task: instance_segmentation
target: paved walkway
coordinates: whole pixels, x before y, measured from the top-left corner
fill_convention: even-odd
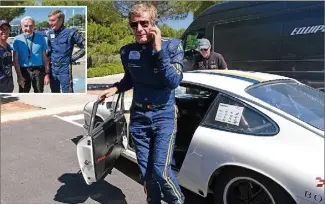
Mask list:
[[[1,97],[0,103],[1,109],[1,122],[5,122],[15,120],[28,119],[30,118],[62,113],[63,112],[67,112],[82,111],[86,103],[96,101],[101,90],[90,90],[85,94],[80,94],[76,93],[72,94],[36,94],[32,93],[28,94],[19,94],[17,93],[0,95]],[[88,79],[88,84],[110,84],[114,83],[122,78],[124,74],[122,74],[108,76]],[[126,94],[125,102],[127,107],[131,101],[132,91],[128,91]]]

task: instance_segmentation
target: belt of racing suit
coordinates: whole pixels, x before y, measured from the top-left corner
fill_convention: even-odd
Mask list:
[[[166,106],[168,106],[168,104],[156,104],[146,103],[134,101],[132,101],[132,107],[136,110],[142,111],[144,112],[149,111],[153,111],[158,110]]]

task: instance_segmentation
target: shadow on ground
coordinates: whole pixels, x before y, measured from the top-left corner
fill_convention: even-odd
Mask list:
[[[8,95],[10,94],[0,94],[0,105],[6,104],[11,102],[18,101],[19,99],[19,97]]]
[[[84,180],[82,175],[79,171],[78,173],[68,173],[64,174],[57,179],[64,184],[58,189],[56,194],[53,200],[58,202],[65,203],[72,203],[70,204],[79,203],[84,203],[90,198],[91,202],[95,201],[102,204],[106,203],[115,204],[127,204],[126,199],[125,201],[125,196],[122,191],[118,188],[110,184],[104,180],[98,182],[91,185],[87,185]]]
[[[127,158],[120,157],[117,161],[115,165],[115,168],[130,178],[142,185],[142,183],[139,176],[140,174],[140,172],[137,165],[134,163],[126,159]],[[191,192],[188,190],[184,188],[182,188],[182,192],[184,193],[185,199],[185,204],[199,204],[197,203],[204,204],[209,204],[213,203],[213,198],[210,194],[207,198],[202,198],[202,197],[196,194]]]
[[[89,197],[98,202],[103,201],[102,199],[99,201],[92,197],[92,193],[96,193],[100,195],[104,195],[108,198],[111,200],[104,200],[104,202],[112,204],[118,203],[118,202],[122,204],[126,203],[125,199],[117,202],[117,199],[113,197],[113,199],[109,196],[117,196],[122,194],[124,199],[125,197],[121,190],[113,186],[105,181],[101,181],[96,184],[100,186],[93,189],[89,189],[87,193],[82,193],[84,194],[82,198],[76,203],[84,202]],[[140,173],[138,165],[123,157],[121,157],[115,162],[114,168],[115,168],[124,174],[138,183],[142,185],[144,184],[140,180]],[[209,204],[213,203],[213,198],[210,194],[206,199],[184,188],[181,189],[184,194],[185,198],[185,204]],[[81,186],[88,186],[83,179],[81,173],[75,181],[78,183],[73,183],[69,185],[69,189],[71,189],[71,192],[79,192],[78,188],[85,188]],[[82,134],[70,140],[75,144],[82,138]],[[65,203],[74,203],[69,200]],[[81,196],[79,194],[74,196]],[[70,178],[69,181],[73,182]],[[110,176],[109,174],[106,176]],[[62,192],[66,193],[65,191]],[[59,192],[60,188],[58,191]]]
[[[91,203],[95,201],[102,204],[106,203],[115,204],[127,204],[126,199],[125,201],[125,196],[121,190],[104,180],[94,183],[90,185],[87,185],[82,175],[81,171],[75,173],[67,173],[62,175],[58,179],[63,185],[58,189],[56,194],[53,200],[58,202],[71,204],[78,203],[85,203],[90,197]],[[83,136],[79,135],[70,140],[76,145]]]

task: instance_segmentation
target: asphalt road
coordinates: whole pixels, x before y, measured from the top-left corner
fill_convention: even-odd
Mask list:
[[[15,121],[1,124],[1,203],[98,203],[121,204],[125,203],[136,204],[141,204],[146,203],[143,188],[138,179],[139,172],[137,166],[133,163],[125,159],[120,159],[116,164],[116,168],[113,169],[112,174],[107,176],[104,180],[90,186],[86,185],[81,174],[78,174],[79,168],[76,153],[76,146],[72,140],[76,138],[84,133],[82,115],[79,113],[70,113],[57,116],[50,116],[20,121]],[[185,189],[186,204],[203,204],[212,202],[205,201],[197,195],[187,192]]]
[[[86,91],[86,67],[85,62],[81,62],[81,64],[79,65],[73,65],[72,69],[73,75],[74,92],[77,93],[85,93]],[[17,76],[14,67],[13,68],[13,75],[14,89],[13,93],[18,93],[19,91],[17,80]],[[44,88],[44,93],[51,93],[50,86],[51,85],[45,85]],[[33,89],[32,87],[30,93],[34,93]]]

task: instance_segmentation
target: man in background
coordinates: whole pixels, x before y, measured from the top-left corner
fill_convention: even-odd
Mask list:
[[[200,55],[195,59],[193,70],[206,69],[228,69],[227,66],[227,65],[222,55],[218,53],[214,52],[211,52],[211,45],[209,40],[202,38],[204,39],[200,39],[199,46],[200,51]]]
[[[35,22],[32,17],[26,15],[21,21],[21,26],[23,33],[15,37],[13,45],[14,53],[13,51],[14,65],[17,72],[19,69],[22,75],[18,77],[19,89],[19,93],[29,93],[32,85],[34,93],[43,93],[44,89],[44,85],[48,85],[50,80],[49,75],[49,65],[47,56],[46,52],[47,46],[45,39],[41,34],[35,33]]]
[[[75,29],[67,28],[64,26],[64,22],[65,16],[63,12],[59,10],[54,10],[48,14],[49,19],[49,23],[52,29],[52,30],[48,32],[48,41],[50,61],[50,66],[51,78],[50,85],[52,93],[60,93],[61,90],[63,94],[64,93],[74,93],[73,87],[72,70],[72,63],[79,59],[85,55],[85,41],[81,34]],[[75,43],[81,49],[72,55]]]
[[[12,49],[8,43],[7,44],[7,40],[9,36],[11,26],[10,25],[6,20],[0,20],[0,93],[12,93],[14,88],[13,82],[12,71],[13,62],[12,61]],[[17,75],[19,75],[18,72]]]

